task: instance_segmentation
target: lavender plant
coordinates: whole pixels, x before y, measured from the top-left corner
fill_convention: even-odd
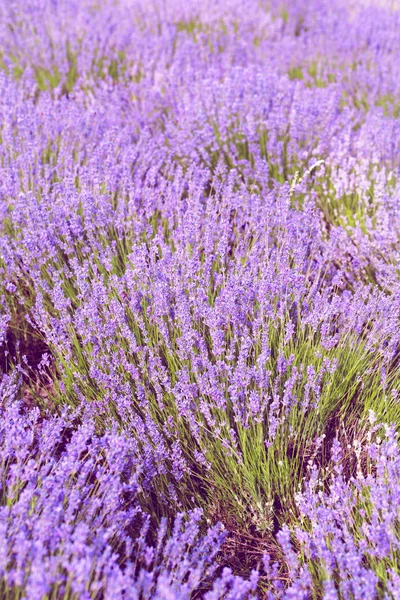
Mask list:
[[[400,76],[399,11],[395,3],[374,0],[242,1],[120,0],[11,0],[0,4],[0,362],[2,373],[1,473],[2,525],[1,594],[8,598],[209,598],[397,598],[398,566],[396,499],[399,409],[399,144]],[[379,445],[376,436],[385,426],[388,436]],[[364,427],[373,414],[374,423],[369,434]]]
[[[2,597],[41,599],[45,597],[84,598],[157,598],[166,597],[187,598],[200,587],[210,587],[217,565],[213,562],[226,535],[219,524],[209,528],[205,536],[199,536],[200,509],[193,510],[186,521],[183,512],[177,515],[169,538],[166,542],[167,521],[161,520],[154,545],[149,540],[150,517],[140,507],[141,483],[145,466],[132,439],[113,430],[99,436],[91,416],[67,412],[63,415],[44,418],[36,408],[24,414],[21,403],[10,401],[16,392],[15,382],[6,377],[2,381],[2,398],[5,403],[2,412],[1,447],[1,507],[0,511],[1,559],[0,582]],[[226,570],[214,583],[209,594],[210,598],[233,597],[236,590],[243,595],[255,590],[256,576],[248,583]]]
[[[332,445],[330,465],[322,472],[312,460],[309,464],[310,473],[304,488],[296,497],[300,519],[291,532],[287,524],[277,535],[284,554],[291,583],[288,589],[283,590],[281,585],[273,585],[274,591],[269,593],[276,598],[308,597],[339,598],[397,598],[399,561],[398,500],[399,489],[398,442],[394,427],[385,426],[386,431],[380,432],[381,425],[369,428],[364,444],[355,438],[352,445],[343,445],[336,438]],[[263,561],[266,571],[273,582],[277,567],[266,554]],[[376,415],[371,413],[373,424]]]

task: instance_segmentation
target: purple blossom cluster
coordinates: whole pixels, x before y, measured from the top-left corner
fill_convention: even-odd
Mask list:
[[[379,578],[384,579],[387,590],[386,598],[399,598],[398,554],[400,541],[398,535],[400,480],[398,437],[393,427],[386,426],[386,431],[364,445],[356,440],[350,449],[335,439],[332,446],[330,472],[322,474],[315,463],[310,463],[310,477],[296,499],[301,519],[291,532],[286,524],[277,535],[287,562],[291,584],[285,591],[281,585],[276,586],[272,598],[310,598],[312,593],[313,577],[322,573],[323,585],[320,593],[324,600],[377,598]],[[357,466],[353,477],[344,478],[345,453],[353,458]],[[270,557],[264,556],[264,565],[272,581],[278,565],[271,564]],[[305,566],[298,560],[301,555],[305,560]],[[294,552],[294,543],[298,544],[299,552]]]
[[[392,0],[249,0],[184,0],[9,0],[0,3],[0,354],[1,382],[0,595],[8,599],[197,598],[398,598],[400,566],[398,506],[400,351],[399,206],[400,178],[400,9]]]
[[[140,476],[143,465],[132,437],[113,431],[101,435],[97,433],[93,417],[71,412],[44,419],[37,408],[24,413],[21,403],[10,401],[15,394],[15,383],[5,376],[1,385],[3,405],[1,416],[0,447],[2,481],[0,491],[0,572],[2,597],[21,597],[37,600],[47,597],[125,599],[154,598],[187,598],[201,585],[210,584],[216,569],[215,558],[226,535],[219,524],[209,528],[205,535],[200,535],[201,509],[194,509],[186,518],[184,513],[177,514],[167,541],[167,520],[162,518],[153,543],[149,542],[149,516],[141,510],[139,499],[141,493]],[[257,579],[254,575],[248,583],[226,568],[204,597],[210,600],[241,597],[254,591]]]

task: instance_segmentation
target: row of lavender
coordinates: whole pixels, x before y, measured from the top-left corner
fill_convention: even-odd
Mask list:
[[[400,413],[399,193],[400,155],[400,13],[393,2],[376,0],[209,2],[170,0],[10,0],[0,4],[0,360],[2,370],[0,444],[0,596],[12,600],[89,599],[246,598],[399,598],[400,578],[400,458],[397,435]]]

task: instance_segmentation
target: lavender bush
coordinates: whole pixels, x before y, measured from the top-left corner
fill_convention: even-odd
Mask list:
[[[205,598],[395,599],[400,597],[399,474],[400,372],[399,184],[400,166],[400,9],[391,0],[290,0],[202,2],[175,0],[9,0],[0,4],[0,359],[1,371],[0,596],[9,599]]]

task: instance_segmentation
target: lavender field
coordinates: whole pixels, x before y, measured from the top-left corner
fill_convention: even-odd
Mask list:
[[[0,600],[299,600],[400,600],[400,51],[400,0],[0,0]]]

